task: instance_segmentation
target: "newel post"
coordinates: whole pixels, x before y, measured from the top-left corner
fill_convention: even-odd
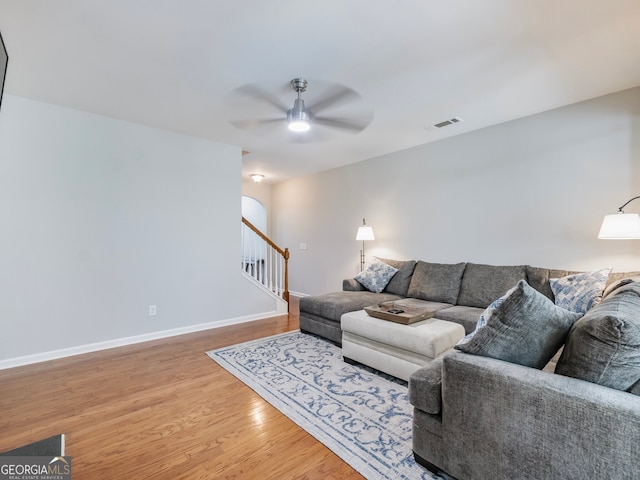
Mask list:
[[[289,249],[285,247],[284,254],[284,289],[283,298],[288,304],[288,310],[289,308],[289,297],[288,274],[288,262],[290,254]]]

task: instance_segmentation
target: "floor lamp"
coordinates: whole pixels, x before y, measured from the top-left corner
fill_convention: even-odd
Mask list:
[[[358,229],[356,237],[356,241],[362,241],[362,248],[360,252],[360,268],[361,272],[364,268],[365,258],[365,241],[375,240],[375,239],[372,227],[366,225],[365,219],[363,217],[363,224]]]

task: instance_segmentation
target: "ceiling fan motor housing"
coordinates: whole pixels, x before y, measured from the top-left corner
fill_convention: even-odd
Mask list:
[[[301,78],[296,78],[292,80],[291,79],[290,85],[293,90],[299,93],[305,92],[307,88],[308,83],[305,79]]]
[[[294,102],[293,108],[287,111],[287,118],[290,129],[294,131],[307,131],[309,127],[310,116],[306,110],[302,99],[298,98]]]

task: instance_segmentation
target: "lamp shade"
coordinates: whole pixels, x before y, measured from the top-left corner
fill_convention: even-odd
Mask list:
[[[640,239],[640,215],[633,213],[631,214],[621,213],[606,215],[602,223],[600,231],[598,235],[598,239]]]
[[[366,225],[362,225],[364,226],[359,227],[357,233],[356,240],[359,241],[366,241],[375,240],[375,239],[372,227]]]

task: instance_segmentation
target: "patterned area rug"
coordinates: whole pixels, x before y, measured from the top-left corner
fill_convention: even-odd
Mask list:
[[[298,332],[292,332],[211,351],[206,354],[246,384],[276,408],[330,449],[367,479],[431,479],[448,478],[435,476],[414,461],[411,447],[412,408],[409,402],[407,383],[364,367],[347,364],[343,361],[341,349],[321,339]]]

